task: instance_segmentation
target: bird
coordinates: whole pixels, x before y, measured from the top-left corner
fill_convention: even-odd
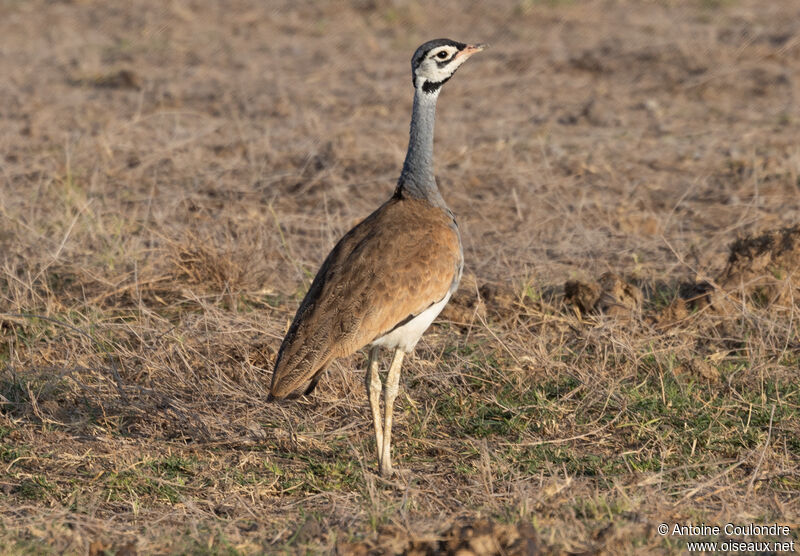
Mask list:
[[[325,259],[298,309],[277,353],[268,400],[273,401],[295,398],[312,393],[330,361],[370,346],[365,384],[374,426],[379,474],[388,478],[395,473],[391,460],[391,438],[394,402],[398,394],[400,373],[405,355],[411,351],[457,289],[463,271],[463,252],[460,234],[454,215],[447,206],[437,186],[433,164],[434,121],[437,100],[443,86],[467,59],[485,48],[486,44],[469,44],[443,38],[426,42],[417,48],[411,60],[414,95],[407,153],[394,193],[388,200],[343,236]],[[392,358],[383,386],[379,372],[380,348],[391,350]],[[384,411],[380,412],[380,395],[382,386]]]

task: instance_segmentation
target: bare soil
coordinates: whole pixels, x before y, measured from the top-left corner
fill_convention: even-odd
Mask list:
[[[800,348],[797,317],[800,276],[800,5],[794,0],[586,0],[528,0],[492,2],[354,0],[350,2],[0,0],[0,552],[12,554],[253,554],[267,552],[554,554],[682,553],[687,539],[657,534],[658,523],[784,523],[800,535]],[[266,404],[271,368],[279,343],[317,267],[338,238],[391,194],[404,157],[412,95],[409,60],[418,43],[439,36],[492,43],[446,84],[437,111],[436,163],[439,185],[462,230],[467,271],[460,292],[406,362],[395,414],[394,460],[406,473],[391,482],[378,477],[363,379],[364,353],[334,362],[312,397],[288,404]]]

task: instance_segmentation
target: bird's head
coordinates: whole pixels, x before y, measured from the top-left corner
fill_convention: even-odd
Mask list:
[[[470,45],[447,39],[435,39],[422,44],[415,52],[412,58],[412,75],[414,88],[428,94],[438,94],[441,86],[448,80],[465,61],[475,53],[484,49],[487,45],[481,44]]]

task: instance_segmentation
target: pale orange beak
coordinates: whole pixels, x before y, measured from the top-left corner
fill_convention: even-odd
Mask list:
[[[480,44],[469,45],[459,52],[456,57],[462,57],[467,58],[471,56],[476,53],[481,51],[488,47],[488,44],[479,43]]]

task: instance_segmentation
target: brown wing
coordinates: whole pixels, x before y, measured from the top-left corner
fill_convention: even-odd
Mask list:
[[[344,356],[354,352],[390,330],[410,315],[416,315],[445,296],[453,282],[461,262],[460,240],[451,215],[423,201],[396,197],[391,199],[345,235],[327,257],[299,308],[279,351],[272,380],[271,397],[278,399],[300,393],[333,358]]]

